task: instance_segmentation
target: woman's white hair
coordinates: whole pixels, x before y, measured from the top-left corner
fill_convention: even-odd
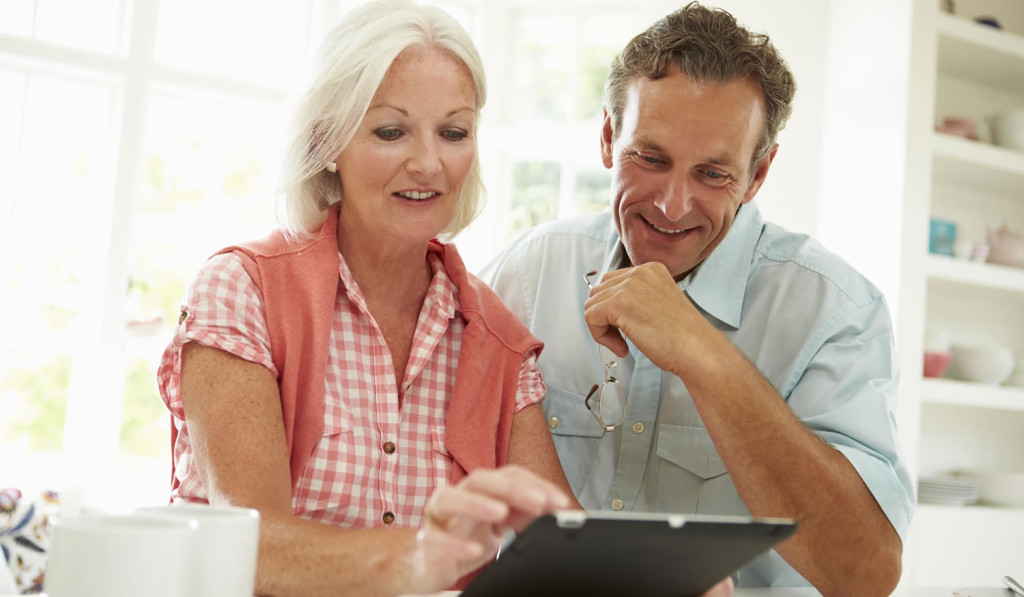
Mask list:
[[[487,96],[483,65],[469,35],[456,20],[439,8],[415,4],[410,0],[374,0],[350,11],[323,39],[307,90],[298,98],[289,132],[281,179],[283,202],[279,217],[284,228],[295,238],[309,237],[322,225],[329,207],[341,201],[344,193],[338,175],[325,169],[326,164],[342,152],[361,123],[376,92],[396,57],[409,46],[418,46],[445,51],[465,63],[475,84],[477,119]],[[484,189],[477,157],[470,169],[454,217],[440,236],[448,240],[469,225],[482,208]]]

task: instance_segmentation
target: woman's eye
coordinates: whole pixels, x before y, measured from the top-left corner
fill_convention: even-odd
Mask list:
[[[442,134],[448,141],[460,141],[468,137],[468,133],[466,131],[457,129],[444,130]]]
[[[376,136],[382,139],[387,141],[394,140],[400,137],[402,133],[399,129],[395,128],[382,128],[375,131]]]

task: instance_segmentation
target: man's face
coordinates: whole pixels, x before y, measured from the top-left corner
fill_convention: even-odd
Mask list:
[[[663,263],[677,281],[701,263],[724,238],[740,205],[751,200],[761,186],[776,148],[751,171],[751,160],[760,135],[764,115],[761,91],[746,79],[723,84],[697,84],[676,68],[669,75],[656,81],[643,77],[630,83],[618,137],[613,139],[610,121],[606,115],[602,137],[602,155],[605,166],[613,170],[612,195],[615,225],[633,265],[656,261]]]

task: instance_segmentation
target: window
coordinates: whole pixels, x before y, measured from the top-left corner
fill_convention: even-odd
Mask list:
[[[623,8],[621,3],[601,2],[582,3],[568,0],[554,3],[514,2],[487,4],[484,32],[477,40],[487,67],[489,94],[480,134],[482,166],[489,199],[484,213],[456,240],[470,269],[482,268],[498,251],[531,226],[546,221],[601,211],[608,208],[610,175],[601,162],[599,141],[604,80],[612,60],[628,39],[650,23],[643,11]]]
[[[120,85],[104,77],[36,68],[29,69],[0,63],[0,95],[3,99],[0,151],[4,158],[2,213],[3,249],[0,264],[4,287],[2,310],[9,315],[0,322],[0,408],[5,414],[0,420],[0,438],[4,443],[5,469],[29,465],[52,471],[61,448],[74,358],[82,330],[90,325],[94,302],[88,299],[102,283],[103,235],[108,226],[114,184],[115,104]]]
[[[169,421],[155,387],[155,371],[174,324],[184,285],[203,258],[222,245],[264,234],[274,223],[271,206],[276,160],[275,146],[283,101],[307,59],[315,19],[326,16],[321,3],[292,1],[18,0],[0,3],[0,306],[8,315],[0,321],[0,440],[4,464],[1,482],[66,489],[69,501],[110,508],[166,501],[169,484]]]

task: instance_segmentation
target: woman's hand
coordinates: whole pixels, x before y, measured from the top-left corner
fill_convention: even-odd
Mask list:
[[[417,534],[410,581],[414,591],[432,592],[449,587],[466,574],[493,560],[508,530],[520,531],[540,515],[569,507],[571,501],[558,487],[522,467],[510,465],[496,470],[475,470],[455,485],[444,486],[436,490],[426,505],[424,521]]]
[[[731,577],[727,577],[714,586],[705,593],[702,597],[731,597],[734,592],[734,586]]]

